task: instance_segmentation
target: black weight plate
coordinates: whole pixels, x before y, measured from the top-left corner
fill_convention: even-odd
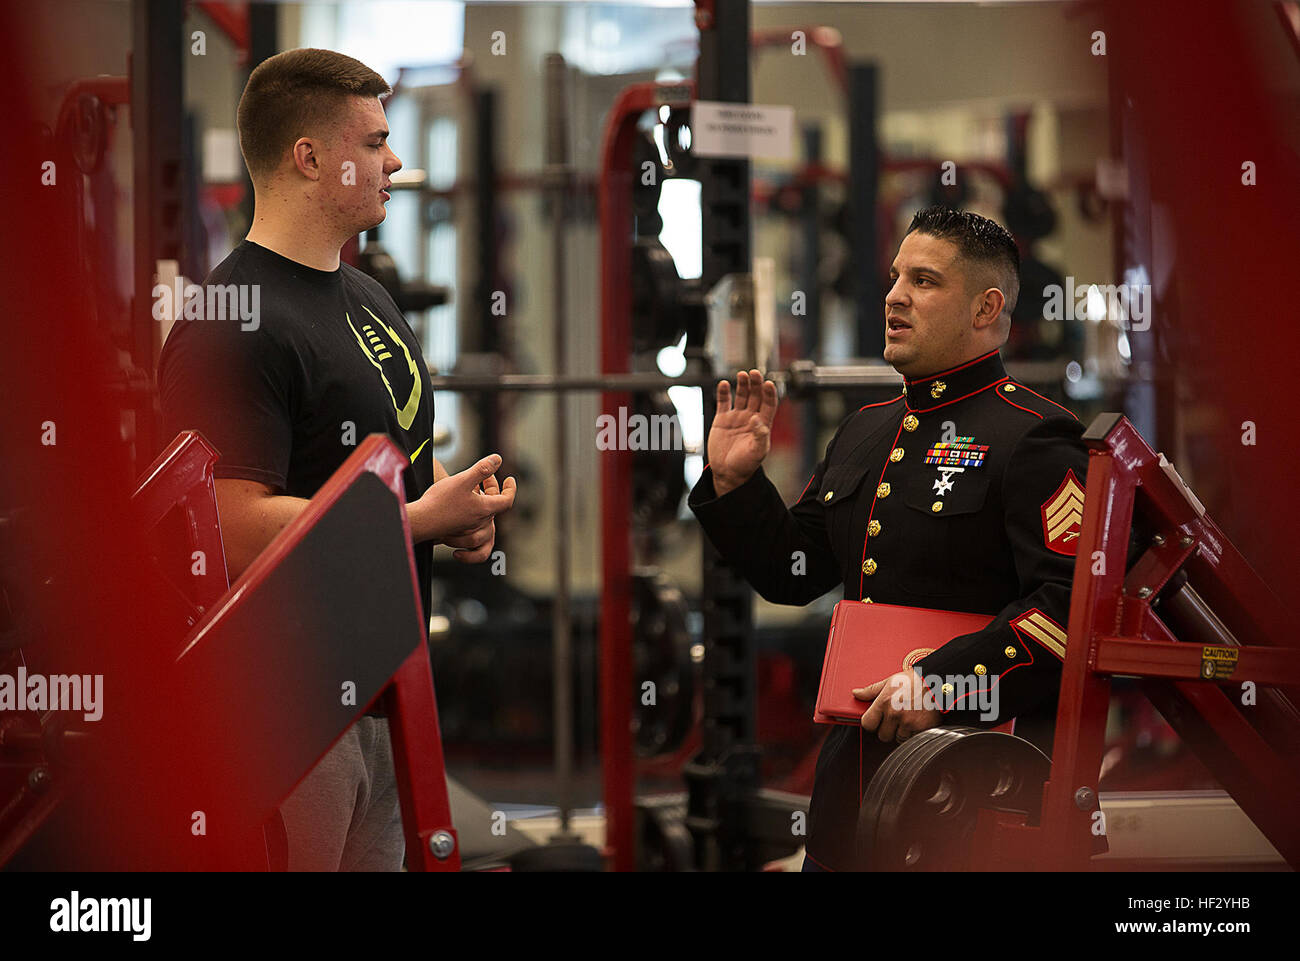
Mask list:
[[[980,808],[1036,815],[1041,801],[1041,788],[1051,766],[1048,757],[1027,741],[1004,733],[961,727],[931,729],[911,737],[892,752],[874,776],[865,793],[859,815],[858,836],[858,864],[875,871],[961,870],[979,867],[970,861],[972,835]]]
[[[694,721],[695,666],[690,655],[692,640],[687,624],[687,608],[681,592],[659,571],[634,571],[632,583],[632,611],[635,670],[635,708],[633,722],[635,744],[639,756],[651,757],[674,751],[689,733]],[[642,686],[647,680],[655,684],[655,704],[642,704]]]

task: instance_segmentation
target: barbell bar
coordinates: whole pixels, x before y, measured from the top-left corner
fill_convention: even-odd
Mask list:
[[[661,391],[674,386],[712,388],[721,377],[683,376],[673,377],[649,371],[592,375],[516,374],[430,374],[434,390],[465,392],[486,391],[559,392],[602,391],[636,393]],[[840,390],[902,386],[902,377],[885,364],[865,365],[822,366],[806,360],[793,362],[786,371],[770,371],[767,376],[786,394],[797,395],[816,390]],[[1028,362],[1008,364],[1008,371],[1020,383],[1047,385],[1059,383],[1064,377],[1064,366],[1051,362]]]

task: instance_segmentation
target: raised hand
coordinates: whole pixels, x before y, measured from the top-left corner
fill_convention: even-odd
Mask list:
[[[712,469],[715,492],[720,496],[743,484],[755,473],[770,449],[770,434],[778,404],[776,386],[771,380],[765,381],[757,368],[747,372],[738,372],[734,404],[732,400],[730,384],[725,380],[719,382],[716,393],[717,411],[709,432],[707,447],[709,465]]]

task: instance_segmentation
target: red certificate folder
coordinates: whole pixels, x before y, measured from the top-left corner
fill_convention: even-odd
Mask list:
[[[813,721],[820,723],[858,723],[871,702],[855,699],[852,691],[911,668],[916,662],[955,637],[980,630],[994,619],[989,615],[951,612],[885,604],[846,600],[837,603],[834,609]]]

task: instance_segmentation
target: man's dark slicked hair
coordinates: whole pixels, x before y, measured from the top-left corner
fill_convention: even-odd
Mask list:
[[[999,287],[1005,296],[1004,312],[1009,319],[1017,301],[1020,283],[1020,256],[1014,238],[1006,228],[991,220],[974,213],[940,205],[934,205],[919,210],[914,216],[907,230],[908,235],[915,231],[949,241],[957,247],[959,259],[994,270],[1000,279]]]
[[[274,172],[294,142],[339,109],[347,96],[382,97],[391,91],[383,77],[356,59],[334,51],[312,48],[301,48],[283,52],[266,59],[252,71],[238,106],[237,123],[241,150],[250,174],[255,181]]]

